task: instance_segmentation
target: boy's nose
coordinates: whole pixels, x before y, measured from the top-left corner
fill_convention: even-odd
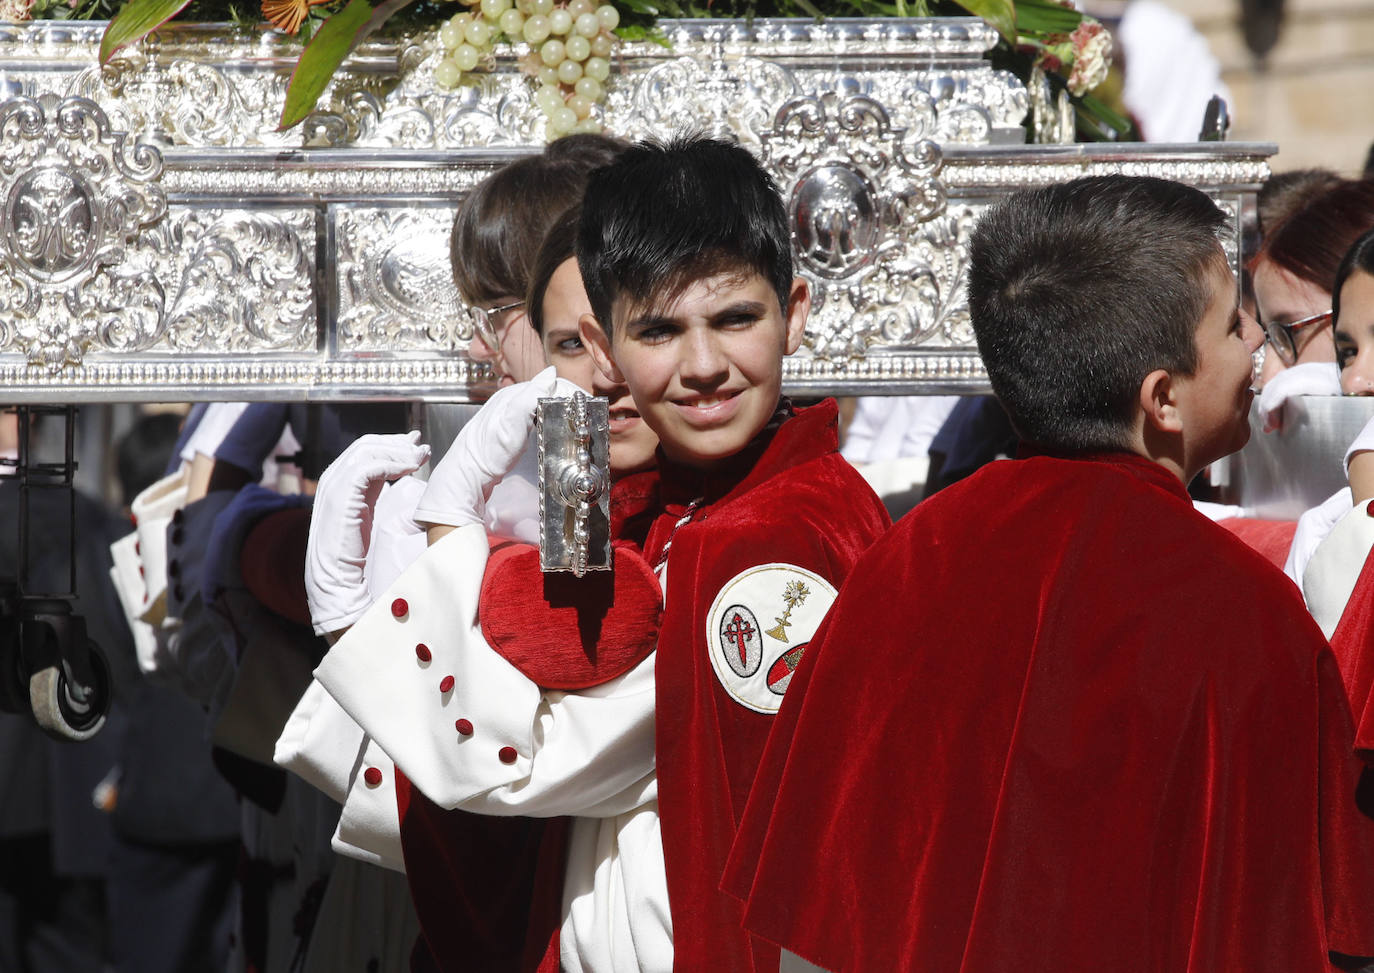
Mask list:
[[[692,329],[681,344],[683,351],[679,369],[684,382],[695,385],[710,385],[722,380],[729,372],[729,362],[720,346],[718,338],[711,329]]]

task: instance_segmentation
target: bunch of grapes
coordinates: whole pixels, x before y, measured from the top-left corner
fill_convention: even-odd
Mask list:
[[[591,0],[471,0],[470,9],[453,17],[438,30],[444,54],[435,70],[435,82],[448,90],[461,84],[464,74],[477,68],[489,56],[497,41],[526,41],[530,51],[523,65],[526,72],[538,80],[535,102],[544,114],[549,135],[555,137],[575,132],[600,132],[601,126],[592,109],[604,100],[606,80],[610,72],[610,57],[618,40],[613,32],[621,20],[618,10],[610,4],[598,4]]]

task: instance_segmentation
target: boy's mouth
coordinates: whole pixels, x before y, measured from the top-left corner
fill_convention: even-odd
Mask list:
[[[689,422],[710,424],[726,420],[732,416],[738,405],[740,390],[733,391],[719,391],[712,394],[677,399],[672,402]]]

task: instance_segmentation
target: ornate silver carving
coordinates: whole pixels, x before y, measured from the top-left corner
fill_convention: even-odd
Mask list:
[[[434,35],[369,41],[347,62],[311,119],[290,133],[275,131],[283,85],[300,47],[275,33],[207,25],[168,28],[100,70],[94,64],[102,25],[42,22],[0,30],[0,246],[0,379],[12,401],[347,397],[361,394],[468,400],[490,389],[490,371],[462,357],[472,327],[448,276],[447,231],[459,199],[500,164],[539,148],[544,127],[513,49],[496,57],[497,71],[473,87],[444,93],[433,86]],[[797,394],[974,390],[986,385],[968,324],[962,281],[969,232],[982,210],[1011,189],[1095,173],[1126,172],[1180,179],[1211,191],[1238,224],[1268,171],[1269,147],[1228,143],[1182,146],[1019,146],[1026,89],[983,59],[997,35],[979,20],[701,21],[666,24],[671,47],[629,45],[618,55],[604,118],[621,135],[663,135],[691,123],[726,130],[766,158],[792,208],[799,268],[815,283],[816,307],[805,347],[785,364],[786,387]],[[150,145],[125,144],[125,131]]]
[[[471,341],[473,327],[453,280],[448,251],[448,239],[453,219],[453,209],[350,208],[341,212],[337,224],[338,247],[336,264],[340,295],[337,332],[339,349],[351,352],[387,350],[457,351]]]
[[[126,134],[112,132],[103,111],[90,100],[46,95],[39,99],[17,97],[0,104],[0,196],[3,200],[3,237],[0,243],[0,350],[22,350],[28,362],[54,373],[68,365],[80,363],[88,346],[102,341],[120,343],[128,325],[118,315],[127,307],[132,317],[158,297],[158,284],[143,273],[125,274],[117,268],[141,228],[163,217],[166,198],[156,181],[163,165],[160,156],[152,147],[126,144]]]
[[[909,239],[918,225],[940,211],[946,198],[937,178],[942,153],[933,142],[892,126],[882,106],[867,97],[841,98],[829,92],[822,97],[798,99],[782,106],[771,130],[762,135],[763,159],[784,185],[791,185],[789,208],[795,252],[802,271],[813,278],[813,308],[806,340],[807,349],[822,359],[860,356],[887,333],[897,331],[916,337],[928,331],[934,312],[922,298],[928,293],[927,270],[912,263]]]

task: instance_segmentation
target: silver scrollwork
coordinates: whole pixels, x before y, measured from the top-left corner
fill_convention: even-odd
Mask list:
[[[784,105],[761,140],[764,160],[791,192],[789,206],[795,252],[800,268],[813,278],[813,308],[805,342],[813,355],[825,359],[858,357],[893,330],[892,316],[913,314],[925,308],[930,270],[913,259],[913,242],[918,227],[944,209],[946,192],[938,179],[942,153],[935,143],[892,125],[883,106],[868,97],[827,95],[798,99]],[[906,327],[917,339],[937,324],[938,308]]]
[[[156,182],[162,171],[162,156],[151,146],[129,142],[125,134],[113,132],[103,111],[92,100],[76,97],[62,99],[50,94],[39,98],[17,97],[0,104],[0,196],[3,200],[4,232],[0,240],[1,303],[9,321],[0,350],[21,349],[29,363],[53,373],[80,362],[87,348],[119,328],[109,320],[109,309],[126,300],[135,308],[143,306],[150,283],[119,269],[142,228],[164,218],[167,198]]]

